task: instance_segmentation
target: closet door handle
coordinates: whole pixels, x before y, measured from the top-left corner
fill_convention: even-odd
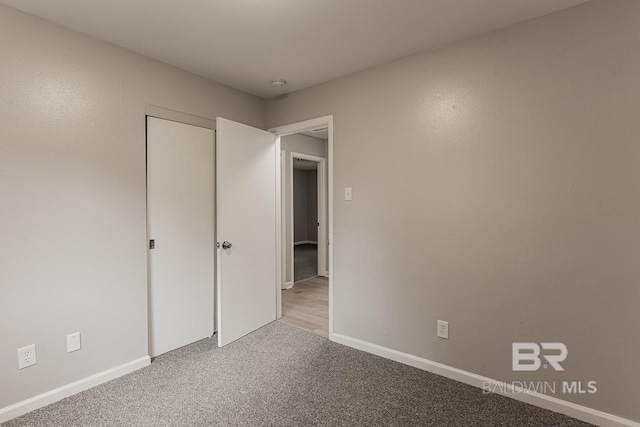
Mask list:
[[[229,249],[233,246],[232,245],[230,242],[226,241],[225,240],[222,244],[222,248],[225,249]]]

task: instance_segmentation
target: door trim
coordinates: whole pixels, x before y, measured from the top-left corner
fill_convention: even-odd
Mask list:
[[[285,206],[286,198],[285,200],[283,189],[286,184],[283,172],[285,167],[284,159],[286,152],[281,149],[280,135],[276,137],[276,170],[278,171],[276,174],[276,265],[276,320],[282,318],[282,283],[286,280],[285,267],[285,257],[282,256],[282,251],[283,245],[286,240],[285,228],[283,222]]]
[[[317,271],[319,276],[327,277],[326,250],[327,244],[326,213],[326,207],[327,195],[325,189],[326,171],[326,158],[295,152],[290,152],[288,174],[291,178],[288,184],[290,197],[290,204],[289,217],[291,218],[290,231],[292,237],[291,248],[291,253],[289,258],[290,264],[289,272],[291,273],[292,283],[295,284],[294,273],[294,248],[295,244],[294,231],[294,210],[293,177],[293,167],[294,159],[302,159],[312,161],[318,163],[316,175],[317,175],[317,218],[320,226],[317,231],[318,259]],[[289,241],[284,243],[288,245]]]
[[[147,103],[145,106],[145,112],[147,117],[152,117],[200,127],[211,129],[215,131],[215,119],[210,119],[203,117],[168,108]]]
[[[333,207],[334,192],[333,173],[333,154],[334,130],[333,115],[329,115],[287,125],[270,128],[269,131],[275,133],[277,137],[276,144],[278,154],[280,150],[280,137],[287,135],[304,132],[322,127],[327,127],[328,131],[328,156],[327,160],[328,180],[328,226],[329,230],[328,235],[329,259],[328,259],[329,281],[329,339],[333,341],[334,325],[334,288],[335,274],[333,268],[334,264],[333,237],[334,224]],[[277,246],[279,250],[276,255],[278,268],[280,268],[282,261],[282,237],[280,232],[277,236],[278,243]],[[276,185],[278,207],[281,200],[281,185]],[[281,280],[277,280],[277,292],[281,293]],[[279,306],[276,311],[281,315],[281,300],[278,300]],[[279,212],[278,220],[281,225],[282,217],[281,212]]]

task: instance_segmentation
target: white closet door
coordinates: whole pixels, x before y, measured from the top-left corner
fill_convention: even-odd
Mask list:
[[[147,121],[147,174],[148,238],[154,241],[155,248],[149,249],[149,287],[150,355],[153,357],[212,335],[214,326],[214,263],[215,259],[214,212],[215,177],[214,172],[215,139],[213,130],[150,117]]]

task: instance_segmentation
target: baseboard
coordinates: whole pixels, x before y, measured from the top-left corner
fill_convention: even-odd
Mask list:
[[[109,381],[150,365],[151,361],[149,356],[145,356],[107,370],[57,388],[1,409],[0,410],[0,424],[32,411],[43,407],[67,397]]]
[[[300,241],[298,242],[294,242],[294,247],[295,245],[310,244],[316,244],[317,246],[318,242],[316,241]]]
[[[293,287],[296,283],[297,284],[311,280],[312,280],[317,278],[321,276],[314,276],[302,279],[294,282],[292,285]]]
[[[340,334],[332,333],[330,339],[334,342],[418,368],[451,379],[480,388],[486,382],[498,383],[498,381],[479,375],[405,353]],[[607,413],[569,402],[545,394],[533,392],[523,392],[506,383],[506,391],[502,391],[497,387],[496,393],[507,397],[562,414],[599,426],[614,427],[612,426],[640,427],[640,423],[626,419]]]
[[[290,281],[285,283],[283,288],[281,289],[291,289],[294,285],[293,281]]]

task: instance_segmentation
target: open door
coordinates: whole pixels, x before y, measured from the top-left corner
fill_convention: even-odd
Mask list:
[[[278,157],[280,153],[276,151],[276,136],[269,132],[217,117],[216,126],[216,178],[218,259],[216,296],[217,306],[218,346],[223,346],[275,320],[276,316],[276,267],[277,199],[276,190]]]

